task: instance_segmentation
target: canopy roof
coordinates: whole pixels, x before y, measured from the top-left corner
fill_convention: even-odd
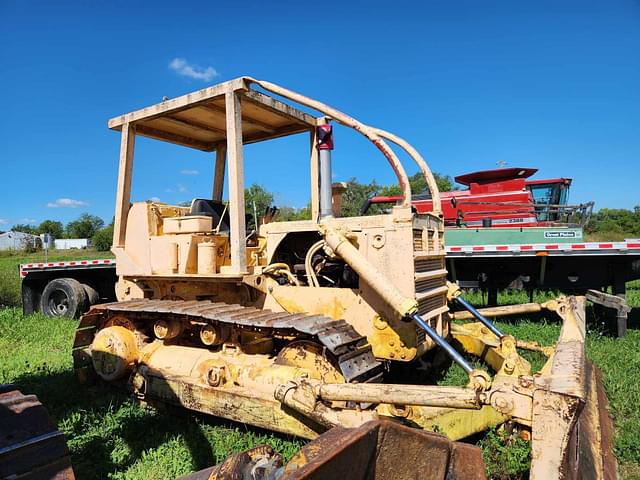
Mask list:
[[[110,119],[108,123],[109,128],[119,131],[126,122],[134,126],[137,134],[205,151],[214,151],[220,143],[226,142],[226,120],[225,93],[234,91],[239,95],[241,106],[243,144],[251,143],[310,130],[317,124],[314,117],[272,97],[251,89],[245,79],[239,78],[169,100],[126,114]]]

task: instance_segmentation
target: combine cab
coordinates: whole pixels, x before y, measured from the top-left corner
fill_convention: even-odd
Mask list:
[[[443,218],[437,185],[425,161],[408,143],[391,133],[365,125],[333,108],[273,84],[244,77],[233,80],[112,119],[108,126],[122,133],[113,248],[117,263],[117,302],[95,305],[81,318],[74,345],[74,365],[80,380],[95,377],[130,389],[139,399],[164,401],[209,414],[311,439],[333,426],[354,427],[385,417],[418,429],[436,430],[455,441],[506,422],[532,443],[531,479],[603,477],[616,466],[600,443],[601,424],[607,426],[609,418],[601,413],[597,386],[584,353],[584,298],[565,298],[543,305],[563,319],[562,335],[555,349],[546,350],[504,334],[463,299],[455,285],[446,283]],[[279,223],[270,215],[251,220],[245,210],[243,145],[293,134],[310,135],[311,220]],[[400,201],[386,214],[341,219],[333,210],[331,177],[332,129],[328,119],[364,135],[382,153],[394,171],[402,191]],[[215,154],[214,178],[210,198],[195,198],[189,207],[130,200],[135,138],[144,136]],[[424,383],[417,368],[419,359],[439,353],[461,366],[469,378],[465,387],[441,387]],[[435,209],[414,213],[408,178],[389,141],[405,151],[424,173]],[[549,356],[546,366],[537,374],[518,353],[517,347],[542,351]],[[453,324],[447,303],[454,302],[470,311],[477,323]],[[476,356],[486,367],[474,368],[466,355]],[[315,117],[295,107],[295,103],[320,114]],[[256,223],[259,229],[251,232],[246,225]],[[226,178],[228,201],[222,198]],[[284,103],[269,94],[293,102]]]

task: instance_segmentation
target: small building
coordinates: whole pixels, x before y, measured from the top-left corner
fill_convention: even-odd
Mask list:
[[[21,250],[27,247],[38,247],[40,240],[38,236],[27,233],[15,231],[8,231],[0,234],[0,251],[9,250]]]
[[[84,239],[78,238],[76,239],[55,239],[54,244],[56,249],[62,250],[67,249],[84,249],[88,248],[92,246],[91,239]]]

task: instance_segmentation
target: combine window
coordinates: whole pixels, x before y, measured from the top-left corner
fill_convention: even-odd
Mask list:
[[[535,206],[535,210],[539,221],[556,221],[558,216],[557,209],[553,209],[550,213],[550,206],[566,205],[568,200],[568,194],[569,186],[564,183],[558,183],[536,184],[527,186],[533,195]]]

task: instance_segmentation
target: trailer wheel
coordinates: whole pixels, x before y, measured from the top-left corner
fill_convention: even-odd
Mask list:
[[[89,307],[100,302],[100,296],[97,290],[93,288],[93,287],[87,284],[82,284],[82,286],[86,294],[88,303],[87,304],[88,308]]]
[[[62,317],[77,318],[86,310],[88,305],[87,294],[81,283],[74,279],[70,278],[60,278],[53,280],[47,284],[42,294],[41,301],[41,309],[44,314],[51,317]]]

